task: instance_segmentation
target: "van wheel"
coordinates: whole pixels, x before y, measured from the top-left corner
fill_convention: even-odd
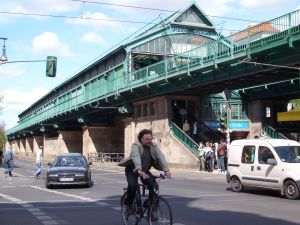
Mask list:
[[[234,177],[231,178],[231,187],[234,192],[240,192],[243,188],[243,187],[239,179],[240,178],[238,178],[234,176]]]
[[[286,182],[285,181],[284,189],[284,193],[286,198],[289,199],[298,199],[299,197],[299,191],[298,187],[294,181],[290,180]]]

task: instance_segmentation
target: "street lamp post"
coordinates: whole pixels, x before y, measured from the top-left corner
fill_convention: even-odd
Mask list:
[[[7,38],[0,37],[1,40],[3,40],[3,43],[2,54],[0,58],[0,62],[7,62],[8,60],[6,53],[6,49],[5,40],[6,42]]]
[[[25,60],[12,61],[8,61],[8,58],[6,54],[6,48],[5,41],[9,38],[0,37],[0,40],[3,40],[3,43],[2,54],[0,58],[0,66],[4,64],[11,63],[18,63],[37,62],[44,62],[46,61],[46,76],[49,77],[54,77],[56,76],[57,64],[57,57],[53,56],[48,56],[46,60]]]

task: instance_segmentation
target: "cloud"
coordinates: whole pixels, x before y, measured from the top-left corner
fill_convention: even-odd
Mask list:
[[[89,43],[94,43],[102,45],[105,45],[106,43],[102,37],[93,32],[89,32],[85,34],[84,35],[82,38],[83,41]]]
[[[50,32],[45,32],[39,36],[35,37],[33,40],[33,54],[43,54],[52,55],[50,54],[56,55],[58,54],[62,56],[72,56],[75,54],[70,51],[69,46],[69,45],[60,42],[58,35],[54,33]]]
[[[3,101],[4,109],[7,110],[11,110],[20,112],[26,109],[27,108],[39,99],[49,92],[49,90],[43,87],[37,87],[28,92],[26,92],[15,89],[7,89],[5,90],[0,94],[3,95]]]
[[[0,66],[0,77],[18,77],[23,75],[27,72],[26,71],[18,66],[10,64],[9,66],[4,64]]]
[[[1,121],[5,121],[6,127],[7,128],[11,128],[16,125],[19,120],[18,115],[38,100],[49,92],[49,90],[43,87],[37,87],[28,92],[22,91],[15,89],[7,89],[3,91],[0,95],[3,95],[3,102],[2,106],[4,107],[0,115],[0,119]]]
[[[39,14],[54,14],[65,13],[75,11],[82,8],[82,3],[68,0],[45,0],[41,1],[31,0],[16,0],[12,1],[1,1],[1,11],[5,12],[9,12],[9,14],[0,14],[0,24],[7,24],[13,22],[17,19],[23,17],[22,15],[12,14],[10,13]],[[34,16],[32,14],[31,18],[37,20],[46,20],[48,17]]]
[[[82,20],[81,18],[75,19],[66,19],[66,22],[70,24],[77,25],[81,25],[89,26],[96,30],[104,30],[108,28],[117,30],[120,29],[125,29],[121,26],[125,25],[117,21],[119,19],[115,18],[111,18],[105,14],[100,12],[85,12],[82,17]]]
[[[285,6],[285,5],[290,3],[292,1],[288,0],[266,0],[260,1],[262,0],[250,0],[252,1],[246,0],[239,0],[239,2],[242,7],[254,10],[266,10],[266,8],[276,8],[281,6]]]

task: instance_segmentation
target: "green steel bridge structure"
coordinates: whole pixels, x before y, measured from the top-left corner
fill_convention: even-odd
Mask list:
[[[116,49],[109,55],[104,57],[88,66],[77,74],[54,89],[19,115],[20,119],[18,125],[10,129],[5,133],[10,141],[23,135],[41,132],[49,128],[70,127],[75,128],[90,121],[99,122],[109,122],[112,114],[130,114],[132,110],[131,103],[138,100],[150,97],[168,94],[202,95],[222,92],[226,88],[230,90],[237,90],[251,98],[263,98],[281,96],[300,96],[299,81],[300,72],[299,68],[300,60],[300,11],[298,10],[246,29],[226,37],[214,32],[209,28],[197,35],[209,37],[210,41],[205,42],[185,51],[154,61],[149,60],[146,56],[138,60],[150,61],[147,66],[134,70],[129,69],[131,61],[125,56],[129,45],[125,44]],[[139,43],[153,40],[163,36],[171,42],[173,33],[184,33],[185,29],[174,26],[174,18],[178,19],[176,13],[143,33],[130,43],[132,50],[138,48]],[[114,67],[101,68],[115,53],[121,55],[120,59],[114,58]],[[192,7],[206,23],[210,24],[209,20],[203,17],[202,13],[193,3]]]

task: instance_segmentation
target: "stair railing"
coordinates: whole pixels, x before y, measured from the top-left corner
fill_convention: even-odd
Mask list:
[[[175,124],[176,123],[171,122],[170,127],[170,129],[174,136],[189,150],[198,158],[199,154],[198,148],[199,146],[194,140],[179,127]]]
[[[266,124],[263,124],[262,127],[262,133],[267,135],[268,136],[272,138],[279,139],[289,139],[286,136],[279,132],[278,132],[272,127]]]

